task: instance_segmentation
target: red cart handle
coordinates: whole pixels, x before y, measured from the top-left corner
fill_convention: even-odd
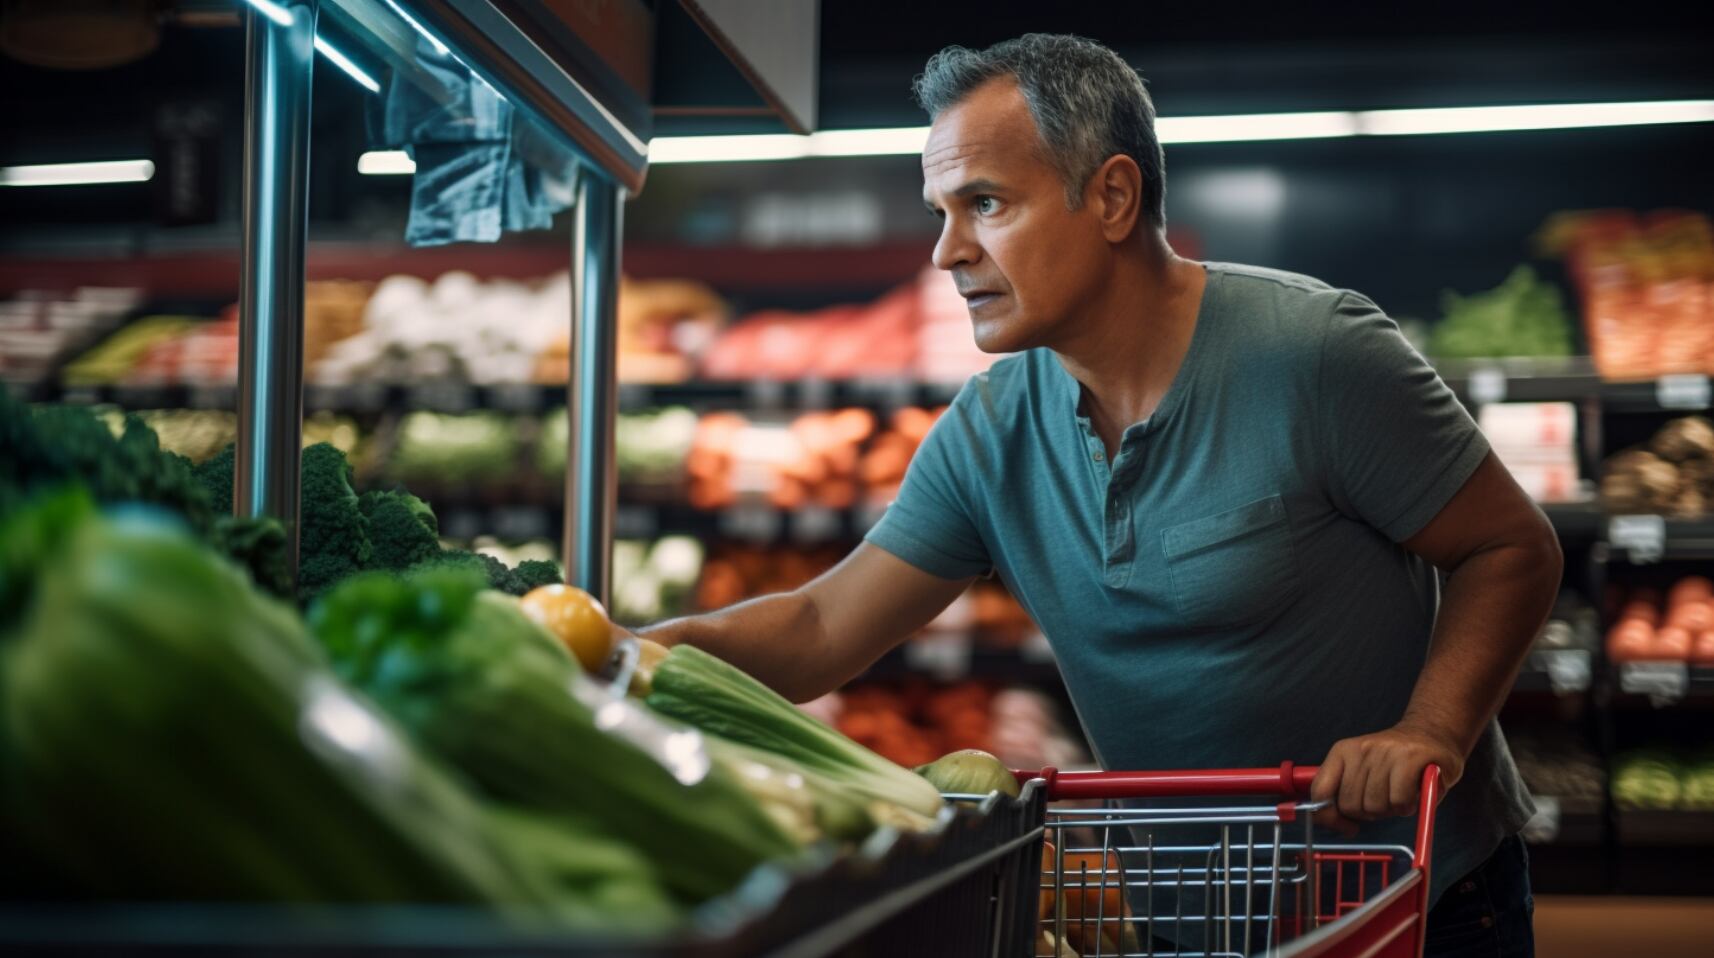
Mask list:
[[[1066,800],[1273,795],[1290,799],[1306,797],[1319,768],[1284,762],[1277,768],[1174,771],[1061,771],[1049,765],[1038,772],[1020,771],[1014,773],[1021,782],[1037,778],[1045,779],[1048,800]],[[1434,827],[1434,812],[1440,800],[1440,767],[1430,764],[1423,772],[1413,865],[1426,871],[1431,861]]]

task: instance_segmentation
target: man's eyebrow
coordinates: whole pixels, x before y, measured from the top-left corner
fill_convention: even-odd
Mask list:
[[[1001,185],[996,181],[986,178],[980,178],[966,182],[951,193],[956,198],[961,198],[973,195],[997,192],[1001,190]],[[924,205],[930,212],[934,212],[938,209],[931,200],[924,198]]]

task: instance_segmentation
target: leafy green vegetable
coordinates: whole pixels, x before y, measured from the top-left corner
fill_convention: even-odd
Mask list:
[[[1431,330],[1429,354],[1442,358],[1470,358],[1524,356],[1568,356],[1573,350],[1571,327],[1557,286],[1538,280],[1532,268],[1520,265],[1495,289],[1465,297],[1449,290],[1443,294],[1444,319]]]
[[[658,870],[658,880],[686,900],[699,901],[730,889],[760,862],[793,854],[799,848],[718,765],[686,785],[658,759],[610,730],[632,703],[609,702],[601,724],[575,690],[591,687],[568,652],[506,597],[483,589],[478,571],[441,566],[402,577],[373,574],[350,579],[324,596],[310,611],[310,624],[341,674],[405,724],[428,747],[468,775],[496,800],[549,816],[572,814],[599,821],[609,834],[641,849]]]
[[[647,703],[659,712],[716,735],[786,757],[808,769],[868,798],[897,805],[922,816],[935,816],[944,804],[936,788],[918,775],[879,756],[803,712],[747,674],[716,657],[691,646],[679,645],[656,667]]]
[[[122,900],[322,902],[443,902],[542,908],[558,897],[550,882],[493,836],[481,807],[457,781],[415,749],[387,719],[335,680],[293,610],[255,592],[248,579],[191,539],[172,517],[131,513],[119,522],[97,518],[86,495],[74,489],[14,517],[0,533],[9,616],[0,658],[0,751],[7,767],[0,829],[89,893]]]

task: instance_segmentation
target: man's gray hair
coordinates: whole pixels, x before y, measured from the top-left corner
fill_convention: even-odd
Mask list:
[[[1031,111],[1048,161],[1061,173],[1069,208],[1080,207],[1084,186],[1103,162],[1120,153],[1131,157],[1141,168],[1144,184],[1144,212],[1155,225],[1164,225],[1164,156],[1154,129],[1155,109],[1138,73],[1113,51],[1094,41],[1071,35],[1032,33],[976,51],[954,44],[932,56],[912,85],[917,102],[934,118],[989,80],[1006,75],[1015,79]]]

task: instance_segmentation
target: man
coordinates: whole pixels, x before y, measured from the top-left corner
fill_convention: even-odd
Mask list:
[[[1499,463],[1451,393],[1368,298],[1300,275],[1179,258],[1164,240],[1164,176],[1152,105],[1136,73],[1106,47],[1074,37],[1031,34],[978,52],[952,46],[930,60],[915,90],[934,122],[922,157],[925,204],[943,223],[932,260],[954,276],[984,351],[1017,353],[967,383],[918,453],[897,499],[860,547],[832,571],[799,590],[654,628],[651,637],[705,647],[801,702],[838,687],[945,608],[978,574],[997,573],[1048,636],[1099,761],[1109,768],[1199,768],[1321,763],[1311,796],[1331,801],[1324,824],[1405,843],[1423,769],[1437,763],[1450,789],[1438,817],[1429,954],[1531,954],[1530,901],[1520,830],[1531,810],[1494,717],[1558,589],[1562,561],[1553,529]]]

